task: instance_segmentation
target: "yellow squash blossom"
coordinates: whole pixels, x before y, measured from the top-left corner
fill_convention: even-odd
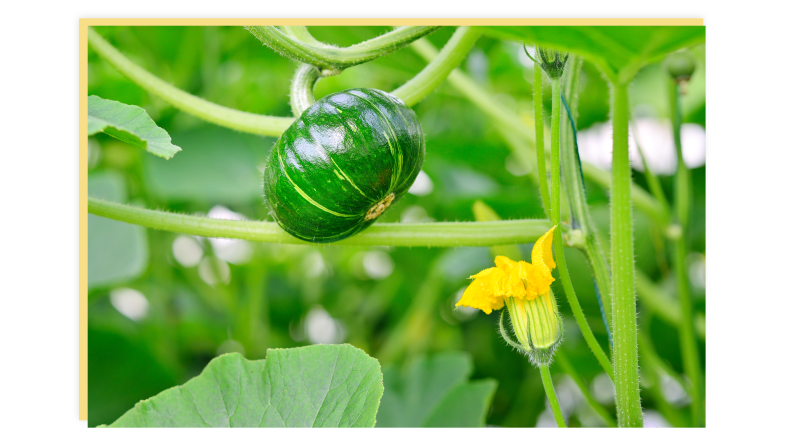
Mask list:
[[[552,247],[554,226],[534,243],[530,263],[523,261],[514,261],[504,256],[495,257],[496,267],[486,269],[470,277],[473,281],[456,304],[482,310],[487,313],[507,307],[514,332],[521,345],[536,363],[548,363],[561,338],[562,326],[555,299],[550,286],[554,279],[551,272],[556,266],[552,256]]]

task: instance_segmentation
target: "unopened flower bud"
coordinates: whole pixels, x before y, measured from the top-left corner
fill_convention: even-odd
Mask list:
[[[566,63],[569,57],[568,53],[549,49],[537,48],[538,62],[543,69],[551,79],[560,79],[563,74]]]
[[[518,341],[527,352],[530,359],[536,365],[549,364],[555,351],[562,339],[563,325],[552,290],[548,290],[548,292],[531,300],[507,300],[507,307],[513,330]]]
[[[696,58],[688,51],[679,51],[669,55],[666,59],[665,63],[666,69],[669,74],[680,86],[682,94],[685,94],[687,83],[690,79],[696,68]]]

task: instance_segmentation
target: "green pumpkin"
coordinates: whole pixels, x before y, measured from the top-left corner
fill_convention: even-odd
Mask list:
[[[300,239],[313,242],[332,242],[352,236],[369,226],[390,206],[406,193],[420,172],[425,153],[425,141],[421,127],[414,112],[399,99],[387,93],[373,89],[351,89],[326,96],[307,109],[282,135],[273,147],[264,174],[264,194],[274,220],[288,233]]]

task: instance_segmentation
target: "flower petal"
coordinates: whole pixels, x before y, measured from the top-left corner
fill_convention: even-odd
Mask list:
[[[525,299],[530,300],[548,292],[551,283],[555,280],[552,276],[549,269],[540,267],[526,262],[520,261],[519,270],[520,277],[524,280],[526,291]]]
[[[471,276],[474,280],[468,287],[463,294],[462,298],[457,302],[456,306],[465,306],[480,309],[489,315],[494,310],[502,309],[504,303],[504,299],[503,291],[504,285],[508,278],[507,274],[498,268],[488,268],[475,275]]]
[[[526,294],[526,290],[522,279],[519,274],[519,262],[516,262],[504,256],[497,256],[495,259],[496,266],[509,275],[504,280],[501,291],[504,297],[512,297],[523,298]]]
[[[553,226],[550,230],[537,240],[537,241],[534,245],[532,252],[532,264],[537,267],[545,271],[546,271],[549,276],[551,270],[555,268],[556,264],[553,259],[552,253],[553,233],[557,226]]]

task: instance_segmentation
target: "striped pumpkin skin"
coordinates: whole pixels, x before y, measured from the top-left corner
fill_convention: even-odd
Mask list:
[[[264,174],[264,194],[274,220],[288,233],[300,239],[312,242],[332,242],[352,236],[372,224],[379,215],[408,191],[421,169],[425,153],[425,139],[415,113],[399,99],[387,93],[373,89],[351,89],[326,96],[307,109],[282,135],[273,147]]]

